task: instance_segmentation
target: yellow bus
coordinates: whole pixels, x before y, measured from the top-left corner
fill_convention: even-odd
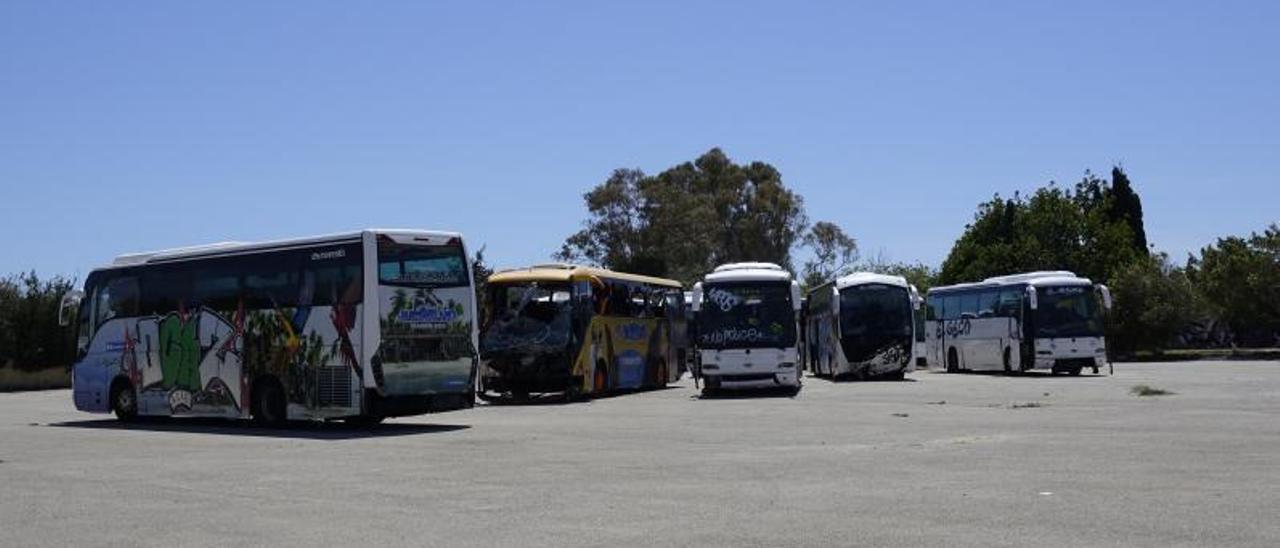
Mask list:
[[[564,393],[568,399],[585,394],[603,394],[613,390],[663,387],[678,378],[684,323],[683,291],[679,281],[617,272],[585,266],[551,264],[498,272],[488,278],[484,319],[480,337],[481,359],[480,394],[522,398],[534,393]]]

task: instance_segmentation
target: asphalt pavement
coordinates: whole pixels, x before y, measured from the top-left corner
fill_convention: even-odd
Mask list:
[[[489,405],[470,410],[392,420],[372,430],[316,422],[273,431],[238,422],[175,419],[122,425],[107,416],[75,412],[68,390],[0,394],[0,546],[339,545],[492,546],[1280,546],[1280,362],[1195,362],[1116,365],[1114,376],[1002,376],[918,371],[902,382],[838,382],[809,378],[796,398],[770,392],[702,400],[687,378],[669,388],[569,404]],[[1129,391],[1141,383],[1175,393],[1143,397]]]

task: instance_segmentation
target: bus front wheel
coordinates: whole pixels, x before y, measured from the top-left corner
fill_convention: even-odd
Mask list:
[[[949,350],[947,360],[946,371],[949,373],[955,373],[959,372],[958,354],[954,347]]]
[[[117,419],[124,422],[128,422],[137,418],[137,400],[132,383],[124,378],[118,378],[111,386],[110,396],[111,408]]]
[[[1005,375],[1012,375],[1013,373],[1011,355],[1011,348],[1006,347],[1003,354],[1003,367]]]

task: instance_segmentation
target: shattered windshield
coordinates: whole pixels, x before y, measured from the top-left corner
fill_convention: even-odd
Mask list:
[[[1050,338],[1103,336],[1103,320],[1098,300],[1091,287],[1087,286],[1057,286],[1037,288],[1037,309],[1035,313],[1035,329],[1037,337]]]
[[[541,347],[549,349],[561,348],[569,343],[571,336],[571,294],[569,285],[533,282],[526,284],[490,285],[491,318],[481,335],[481,352],[491,352],[530,347]]]
[[[782,348],[794,346],[796,337],[796,318],[791,299],[790,283],[786,282],[740,282],[708,285],[704,293],[703,302],[697,315],[698,345],[703,348]]]

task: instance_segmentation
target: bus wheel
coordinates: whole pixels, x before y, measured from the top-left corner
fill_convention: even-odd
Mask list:
[[[1068,370],[1069,375],[1074,376],[1079,376],[1082,372],[1083,367],[1079,366],[1074,366]]]
[[[111,386],[110,396],[111,408],[118,420],[125,422],[133,421],[137,416],[137,399],[131,382],[122,378],[118,378]]]
[[[954,347],[949,349],[947,360],[946,371],[949,373],[955,373],[959,372],[958,354]]]
[[[1003,354],[1003,367],[1005,375],[1010,375],[1013,373],[1011,361],[1011,352],[1010,348],[1006,347]]]
[[[663,388],[667,386],[668,382],[668,370],[666,361],[663,359],[659,359],[657,370],[658,376],[656,386],[658,388]]]
[[[285,424],[287,417],[287,402],[282,388],[277,380],[270,378],[264,378],[255,383],[252,393],[252,406],[251,410],[253,420],[259,424],[269,426],[279,426]]]
[[[601,361],[597,363],[593,379],[593,394],[603,394],[608,388],[608,376],[605,363]]]

